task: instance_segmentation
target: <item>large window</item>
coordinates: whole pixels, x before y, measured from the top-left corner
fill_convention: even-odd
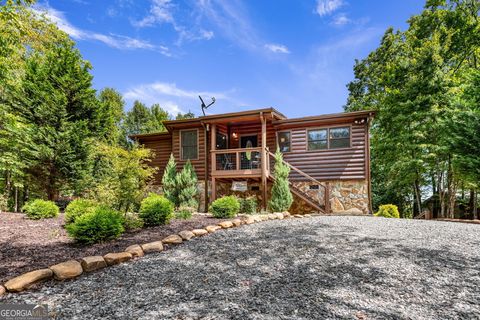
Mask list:
[[[350,128],[348,127],[342,127],[338,128],[330,128],[329,131],[329,148],[333,149],[336,148],[346,148],[350,147]]]
[[[309,130],[308,133],[308,150],[319,150],[326,149],[328,148],[327,133],[327,129],[317,129],[315,130]]]
[[[196,130],[183,130],[185,131],[181,131],[181,156],[182,160],[194,159],[198,159],[198,131]]]
[[[308,130],[307,134],[308,140],[308,150],[336,149],[337,148],[350,148],[350,127],[337,127],[339,128],[320,129]]]
[[[278,146],[281,152],[290,152],[291,150],[291,135],[289,131],[285,132],[278,132]]]

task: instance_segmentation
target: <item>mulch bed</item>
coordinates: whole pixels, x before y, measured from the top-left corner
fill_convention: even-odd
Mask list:
[[[123,251],[127,247],[133,244],[140,244],[160,240],[167,236],[181,231],[204,227],[208,225],[215,224],[224,220],[201,215],[195,215],[189,220],[172,219],[170,225],[146,228],[133,232],[126,233],[116,240],[92,245],[79,245],[67,236],[63,221],[63,213],[58,218],[38,220],[32,220],[26,219],[24,214],[18,213],[0,213],[0,284],[15,276],[35,269],[44,268],[69,259],[79,259],[85,256],[96,255],[105,255],[105,253]]]
[[[475,220],[459,219],[443,218],[440,218],[436,219],[432,219],[438,221],[455,222],[465,223],[476,224],[480,224],[480,220],[479,219]]]

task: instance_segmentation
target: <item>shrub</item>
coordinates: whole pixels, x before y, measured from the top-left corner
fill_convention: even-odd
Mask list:
[[[252,214],[257,212],[257,201],[255,197],[247,197],[249,198],[244,198],[240,199],[240,211],[241,213]]]
[[[36,219],[51,218],[58,216],[59,212],[59,208],[54,202],[38,199],[37,199],[30,202],[23,206],[22,210],[24,211],[28,218],[32,219]]]
[[[172,203],[165,197],[154,194],[150,194],[148,197],[142,200],[140,208],[140,217],[144,220],[145,224],[150,226],[168,224],[172,217],[174,208]]]
[[[178,203],[175,205],[178,207],[183,206],[187,206],[195,208],[199,207],[196,199],[198,194],[197,184],[198,180],[193,166],[188,159],[181,172],[176,175],[176,188],[178,196]]]
[[[388,204],[386,205],[382,205],[379,207],[379,211],[374,215],[376,216],[388,218],[400,218],[400,215],[397,206],[392,204]]]
[[[213,216],[217,218],[228,218],[233,217],[239,212],[240,206],[238,199],[234,196],[225,196],[214,201],[211,205],[209,209]]]
[[[183,206],[179,208],[175,214],[175,217],[178,219],[190,219],[192,216],[193,212],[195,212],[195,209],[191,207]]]
[[[80,216],[74,222],[67,225],[66,227],[68,235],[77,241],[83,243],[96,243],[102,241],[116,239],[124,232],[124,228],[123,224],[124,220],[121,213],[106,206],[97,206],[95,209]]]
[[[130,212],[127,212],[124,216],[124,227],[126,231],[130,231],[143,228],[144,224],[144,223],[143,219],[139,217],[139,214]]]
[[[168,162],[165,168],[164,173],[162,179],[162,184],[164,196],[169,200],[176,206],[178,202],[178,191],[176,187],[176,163],[173,154],[171,154]]]
[[[65,214],[64,218],[65,224],[69,224],[75,222],[76,219],[80,216],[86,213],[91,211],[95,209],[96,204],[94,201],[85,199],[76,199],[69,203],[65,210]]]
[[[274,168],[275,180],[272,187],[271,194],[271,198],[269,202],[269,207],[271,211],[276,212],[281,212],[285,211],[289,209],[293,201],[293,197],[290,191],[288,179],[290,169],[283,161],[283,157],[281,152],[277,149],[275,156],[275,166]]]

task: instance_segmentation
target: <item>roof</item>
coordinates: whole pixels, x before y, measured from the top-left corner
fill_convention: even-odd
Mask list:
[[[372,110],[365,110],[363,111],[345,112],[312,116],[303,117],[286,119],[281,119],[273,122],[275,126],[300,125],[300,124],[304,125],[322,123],[331,122],[352,120],[357,118],[374,117],[376,112]]]
[[[204,123],[226,122],[230,119],[234,122],[244,121],[244,120],[256,118],[257,115],[264,114],[270,114],[274,125],[277,126],[284,126],[304,124],[314,123],[329,122],[348,120],[363,117],[373,117],[376,112],[372,110],[338,113],[287,119],[289,118],[273,108],[265,108],[261,109],[256,109],[238,112],[218,114],[202,116],[196,118],[177,120],[171,120],[163,121],[164,126],[169,130],[174,127],[186,127],[194,125],[201,125]],[[168,138],[171,136],[170,132],[159,132],[157,133],[137,134],[128,136],[133,139],[153,137],[160,138]]]

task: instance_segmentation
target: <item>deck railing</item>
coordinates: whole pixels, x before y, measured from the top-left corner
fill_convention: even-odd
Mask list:
[[[261,175],[261,148],[241,148],[235,149],[212,150],[211,152],[215,160],[213,163],[212,171],[212,175],[217,176],[247,175]]]

